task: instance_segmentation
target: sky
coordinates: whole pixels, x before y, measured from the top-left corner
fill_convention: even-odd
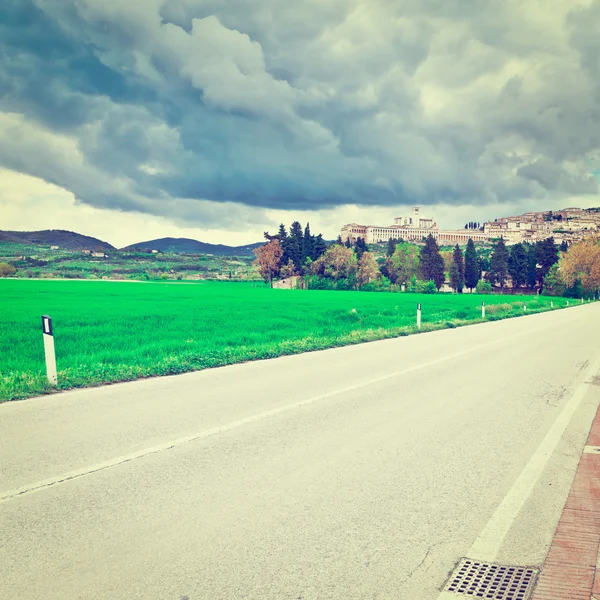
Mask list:
[[[159,237],[186,237],[235,245],[261,241],[263,232],[299,220],[332,240],[345,222],[385,225],[417,204],[443,228],[462,227],[465,222],[570,206],[600,206],[600,0],[222,0],[4,0],[0,5],[0,229],[30,230],[60,228],[95,236],[119,246]]]

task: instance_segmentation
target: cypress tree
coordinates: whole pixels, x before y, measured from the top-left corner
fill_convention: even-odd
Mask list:
[[[302,228],[299,222],[295,221],[291,225],[289,234],[283,243],[284,251],[284,259],[292,260],[297,271],[300,272],[302,265],[302,255],[303,237]]]
[[[511,247],[508,263],[508,272],[511,278],[513,287],[518,288],[527,283],[528,275],[528,266],[527,253],[524,247],[520,242]]]
[[[365,241],[362,237],[358,237],[354,245],[354,249],[357,257],[360,261],[360,259],[364,253],[368,251],[368,246],[367,246]]]
[[[465,284],[472,291],[476,286],[481,276],[481,271],[477,257],[475,247],[473,240],[469,238],[466,249],[465,256],[465,268],[464,272]]]
[[[311,257],[313,261],[317,260],[322,254],[324,254],[327,248],[326,242],[324,240],[322,234],[318,234],[314,240],[314,244],[313,244]]]
[[[509,254],[502,236],[497,243],[495,248],[491,257],[489,275],[488,279],[492,284],[499,283],[501,288],[503,288],[508,276],[508,262]]]
[[[427,281],[432,280],[435,284],[438,291],[443,284],[445,279],[444,268],[444,261],[441,255],[436,241],[430,233],[425,242],[425,246],[422,248],[419,263],[419,269],[423,280]]]
[[[398,240],[394,238],[390,238],[387,242],[386,253],[387,257],[391,257],[394,253],[398,242]]]
[[[538,242],[537,247],[537,262],[540,266],[537,271],[537,280],[540,286],[540,288],[543,287],[543,282],[544,278],[552,266],[558,261],[559,253],[553,237],[550,237],[545,240]]]
[[[304,232],[302,243],[302,261],[303,265],[307,257],[312,257],[312,253],[314,242],[314,236],[311,235],[309,222],[307,223]]]
[[[527,256],[527,271],[526,282],[528,287],[532,289],[535,288],[537,279],[537,250],[536,245],[528,244],[524,246]]]
[[[457,243],[453,251],[453,259],[450,271],[450,279],[452,288],[459,293],[461,294],[465,283],[465,279],[464,275],[465,269],[463,254],[458,244]]]

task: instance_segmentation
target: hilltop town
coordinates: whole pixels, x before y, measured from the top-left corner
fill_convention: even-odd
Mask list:
[[[400,239],[417,242],[431,234],[440,244],[465,244],[470,237],[475,242],[489,242],[502,237],[507,244],[515,244],[521,242],[538,242],[552,236],[558,242],[564,241],[568,244],[579,241],[590,235],[596,234],[600,228],[600,208],[567,208],[556,211],[527,212],[521,215],[505,217],[486,222],[481,227],[456,230],[445,230],[439,229],[434,219],[421,213],[421,207],[414,206],[410,215],[394,218],[394,225],[382,226],[351,223],[343,226],[340,233],[342,241],[354,242],[360,237],[367,243],[385,243],[390,239]]]

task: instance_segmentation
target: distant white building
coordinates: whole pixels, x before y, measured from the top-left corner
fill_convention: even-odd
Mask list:
[[[476,242],[491,242],[502,237],[507,244],[523,242],[535,243],[551,236],[558,242],[565,241],[572,243],[590,235],[597,235],[600,228],[600,209],[587,209],[569,208],[556,211],[530,212],[517,216],[504,217],[484,223],[483,231],[479,229],[439,230],[434,219],[423,215],[420,208],[415,206],[410,214],[394,218],[394,225],[385,226],[352,224],[343,225],[341,232],[341,238],[344,243],[349,240],[352,244],[360,237],[368,244],[385,243],[390,239],[400,239],[413,242],[420,242],[430,234],[441,244],[466,244],[469,238]]]
[[[437,227],[434,220],[421,214],[420,207],[416,206],[412,208],[412,212],[407,216],[396,217],[394,220],[394,224],[398,226],[414,229],[432,229]]]
[[[420,207],[415,206],[408,215],[396,217],[392,226],[359,225],[355,223],[344,225],[341,231],[342,242],[349,240],[353,243],[360,237],[368,244],[377,243],[385,243],[390,239],[402,239],[406,241],[420,242],[430,234],[441,243],[464,244],[471,238],[475,241],[484,241],[489,238],[482,232],[477,230],[456,230],[440,231],[434,219],[422,214]]]

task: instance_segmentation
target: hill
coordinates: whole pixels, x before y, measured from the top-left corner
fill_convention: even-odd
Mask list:
[[[158,250],[162,252],[181,254],[211,254],[221,256],[231,256],[236,255],[245,256],[252,255],[252,251],[265,243],[261,242],[243,246],[231,246],[219,244],[211,244],[188,238],[167,238],[158,239],[140,242],[121,249],[126,251],[137,250]]]
[[[113,246],[99,239],[64,230],[22,231],[0,231],[0,242],[7,242],[16,244],[57,246],[61,248],[72,250],[114,250]]]

